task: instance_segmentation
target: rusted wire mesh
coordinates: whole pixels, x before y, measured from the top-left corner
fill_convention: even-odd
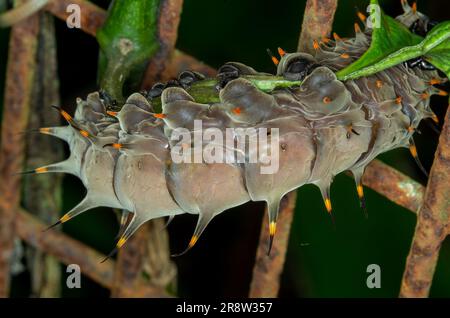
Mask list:
[[[19,176],[14,173],[22,169],[24,157],[24,141],[18,137],[17,132],[24,131],[28,125],[30,102],[36,69],[35,58],[39,30],[38,15],[33,15],[26,20],[13,26],[10,41],[3,120],[2,135],[0,150],[0,249],[0,297],[6,297],[9,293],[10,262],[14,239],[19,238],[45,253],[52,255],[65,264],[76,263],[82,266],[84,274],[103,286],[112,290],[114,296],[137,297],[165,297],[169,296],[163,288],[143,280],[136,269],[124,273],[124,267],[129,266],[130,257],[100,264],[104,256],[87,246],[59,232],[51,230],[42,235],[46,225],[19,205],[21,184]],[[450,110],[446,117],[427,188],[389,166],[376,160],[368,166],[362,182],[392,201],[418,215],[417,226],[402,282],[401,297],[427,297],[442,241],[450,232],[450,209],[448,197],[447,179],[450,174],[450,147],[448,137],[450,133]],[[282,204],[279,222],[279,230],[270,257],[266,256],[267,232],[267,220],[263,221],[261,236],[254,268],[250,292],[250,297],[277,297],[280,277],[282,272],[295,205],[296,196],[294,192],[287,195]],[[150,63],[144,83],[175,77],[181,70],[190,69],[199,71],[208,75],[215,75],[215,70],[192,57],[174,49],[182,0],[162,0],[159,39],[162,45],[156,59]],[[307,0],[299,48],[307,51],[313,38],[329,34],[338,0]],[[83,12],[81,24],[83,31],[94,36],[107,17],[104,10],[85,0],[53,0],[45,7],[46,11],[61,19],[67,19],[66,7],[70,4],[78,4]]]

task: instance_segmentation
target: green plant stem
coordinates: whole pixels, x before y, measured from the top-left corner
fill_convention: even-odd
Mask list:
[[[106,21],[96,35],[101,50],[99,58],[99,62],[98,75],[100,86],[103,89],[121,104],[123,101],[123,95],[124,87],[127,82],[130,84],[130,90],[136,90],[139,86],[147,64],[159,47],[157,36],[158,9],[160,4],[160,0],[135,0],[131,1],[114,1],[111,5]]]

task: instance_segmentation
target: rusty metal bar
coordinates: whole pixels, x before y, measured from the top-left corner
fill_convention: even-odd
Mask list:
[[[26,130],[29,116],[29,110],[35,72],[35,59],[37,43],[37,37],[39,30],[39,17],[35,15],[28,19],[15,25],[11,32],[5,91],[0,156],[0,274],[0,297],[7,297],[9,293],[10,258],[12,254],[15,235],[15,218],[20,199],[21,177],[15,173],[22,170],[24,158],[24,140],[19,133]]]
[[[289,236],[293,218],[296,202],[296,190],[285,196],[285,203],[280,206],[280,216],[277,225],[277,233],[270,256],[266,256],[268,237],[269,231],[267,229],[269,222],[267,212],[264,217],[256,257],[250,289],[249,293],[250,297],[277,297],[280,283],[280,278],[283,268],[289,240]],[[316,38],[317,34],[323,34],[327,33],[331,30],[334,14],[337,4],[337,0],[308,0],[306,4],[302,29],[298,47],[300,51],[307,51],[309,45],[312,45],[312,39]]]
[[[56,257],[62,262],[66,264],[76,264],[80,266],[82,273],[89,277],[103,286],[107,288],[111,288],[113,284],[113,276],[115,261],[110,261],[99,263],[104,259],[104,255],[58,231],[52,230],[44,231],[48,226],[37,218],[24,210],[19,210],[16,223],[17,233],[21,238],[30,245],[38,249]]]
[[[92,3],[88,1],[84,0],[53,0],[44,8],[50,12],[57,17],[63,20],[67,19],[72,12],[67,12],[67,7],[72,4],[79,6],[81,15],[80,17],[81,29],[85,32],[95,37],[97,31],[103,24],[107,16],[106,11]]]
[[[313,40],[317,40],[328,36],[332,29],[334,17],[338,2],[338,0],[308,0],[306,4],[302,25],[302,29],[298,45],[298,52],[305,52],[314,53]]]
[[[17,235],[31,246],[57,258],[65,264],[76,264],[80,266],[82,273],[106,288],[112,288],[114,284],[114,269],[117,263],[111,259],[104,263],[100,263],[106,256],[58,231],[52,230],[44,231],[48,226],[26,211],[22,209],[18,211],[16,221]],[[168,297],[168,295],[162,288],[154,287],[141,279],[131,288],[124,286],[122,293],[127,297],[138,297],[142,296],[151,297]]]
[[[172,56],[177,38],[181,12],[183,4],[183,0],[160,0],[159,15],[157,27],[157,37],[159,44],[159,49],[152,58],[146,70],[146,73],[144,77],[144,81],[142,84],[143,88],[149,88],[155,82],[167,80],[166,70]]]
[[[425,192],[425,187],[397,170],[378,160],[374,160],[366,167],[363,178],[363,184],[369,187],[393,202],[405,208],[414,213],[417,213],[423,201],[423,197]]]
[[[47,105],[59,105],[59,85],[57,68],[56,41],[54,30],[54,17],[47,12],[39,12],[40,30],[38,39],[36,74],[33,89],[33,94],[30,105],[30,114],[27,129],[36,130],[42,127],[60,126],[60,116]],[[62,174],[46,174],[38,177],[30,176],[23,179],[23,196],[21,200],[23,207],[45,222],[51,224],[58,220],[62,201]],[[31,281],[31,297],[39,297],[52,298],[60,296],[61,286],[61,268],[59,262],[56,258],[45,254],[41,251],[32,247],[27,247],[25,253]],[[55,143],[54,139],[34,133],[22,135],[26,142],[26,159],[25,168],[31,168],[40,167],[52,162],[62,161],[64,157],[62,143]]]
[[[447,111],[443,128],[440,137],[439,142],[430,174],[423,204],[419,211],[415,232],[409,254],[407,259],[400,292],[400,297],[428,297],[442,242],[450,232],[450,193],[449,189],[450,163],[450,106]]]

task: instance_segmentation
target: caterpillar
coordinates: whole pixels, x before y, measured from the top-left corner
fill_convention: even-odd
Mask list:
[[[155,84],[148,92],[131,94],[119,111],[111,110],[107,96],[98,92],[90,93],[85,100],[78,98],[74,117],[59,107],[55,107],[67,122],[68,126],[40,128],[39,132],[62,139],[69,144],[70,155],[66,160],[25,172],[36,173],[64,172],[80,178],[87,190],[85,198],[52,226],[63,223],[92,208],[104,206],[123,210],[120,233],[115,249],[120,249],[141,225],[154,218],[172,217],[185,213],[198,215],[197,225],[184,253],[193,247],[211,220],[220,213],[249,201],[266,201],[268,209],[270,238],[269,253],[275,234],[280,202],[285,194],[306,184],[315,184],[321,192],[327,212],[331,215],[330,186],[335,175],[350,170],[354,177],[358,196],[364,209],[365,203],[361,180],[365,167],[380,154],[399,147],[407,147],[420,165],[412,136],[423,118],[436,118],[430,107],[430,96],[447,94],[433,85],[446,82],[445,78],[423,60],[408,61],[367,77],[343,81],[337,79],[336,72],[356,61],[369,48],[372,30],[366,25],[364,32],[355,23],[355,38],[342,39],[335,32],[332,39],[325,38],[314,42],[315,53],[288,53],[279,48],[280,59],[272,55],[272,59],[277,66],[276,75],[288,82],[299,83],[288,87],[280,85],[269,91],[262,91],[250,80],[269,76],[239,62],[229,62],[221,67],[216,78],[208,79],[196,72],[184,71],[178,78],[165,84]],[[403,2],[405,12],[396,19],[411,29],[428,30],[430,20]],[[212,82],[217,83],[218,99],[196,100],[192,91],[203,89]],[[229,137],[223,145],[211,135]],[[202,160],[205,153],[222,160]],[[276,158],[276,169],[268,173],[264,170],[274,163]],[[198,134],[208,130],[212,134],[207,138]],[[259,161],[250,158],[263,154]],[[245,136],[252,128],[255,135]],[[252,136],[258,140],[252,146]]]

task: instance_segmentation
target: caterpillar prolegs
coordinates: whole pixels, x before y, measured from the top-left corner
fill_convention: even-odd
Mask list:
[[[65,161],[34,169],[35,173],[58,172],[70,173],[80,178],[87,189],[86,197],[73,209],[61,217],[58,225],[94,207],[105,206],[123,210],[121,233],[116,247],[120,248],[141,225],[154,218],[175,216],[183,213],[198,214],[197,226],[186,250],[192,248],[208,224],[214,217],[230,208],[251,201],[265,201],[268,207],[271,244],[275,233],[280,201],[285,194],[305,184],[314,184],[321,190],[327,211],[331,214],[330,185],[334,176],[347,169],[352,172],[356,182],[358,196],[364,206],[364,198],[361,180],[365,168],[377,155],[398,147],[408,147],[416,159],[418,155],[411,137],[423,118],[435,117],[429,105],[431,95],[444,93],[432,85],[444,83],[437,71],[410,64],[401,64],[370,76],[344,82],[337,79],[335,72],[357,60],[368,48],[371,38],[371,29],[362,30],[356,25],[356,37],[345,40],[334,34],[334,39],[324,39],[314,43],[315,54],[280,52],[280,59],[273,58],[277,65],[277,75],[288,81],[298,81],[299,85],[287,88],[281,86],[267,92],[258,89],[250,79],[268,76],[240,63],[232,62],[223,65],[216,79],[206,79],[196,72],[183,72],[177,79],[165,85],[157,84],[147,94],[133,93],[118,112],[107,109],[107,101],[98,93],[92,93],[84,100],[78,99],[74,117],[58,107],[68,126],[41,128],[39,132],[61,138],[69,144],[70,156]],[[207,149],[221,152],[223,161],[204,162],[174,160],[175,150],[187,153],[186,158],[193,159]],[[196,100],[191,92],[209,81],[217,82],[218,100]],[[250,148],[250,138],[244,140],[245,151],[238,147],[239,135],[236,131],[247,131],[253,128],[265,142],[258,140],[256,148]],[[262,160],[254,162],[248,159],[255,153],[270,156],[277,154],[277,169],[271,173],[262,173],[268,162]],[[417,21],[425,20],[418,12],[406,6],[406,13],[397,18],[408,27],[417,27]],[[217,139],[203,138],[199,147],[195,142],[197,133],[211,129],[218,135],[231,137],[231,142],[218,144]],[[193,138],[182,142],[174,135],[180,135],[180,129]],[[160,103],[162,112],[155,110]],[[240,154],[245,160],[236,160]]]

